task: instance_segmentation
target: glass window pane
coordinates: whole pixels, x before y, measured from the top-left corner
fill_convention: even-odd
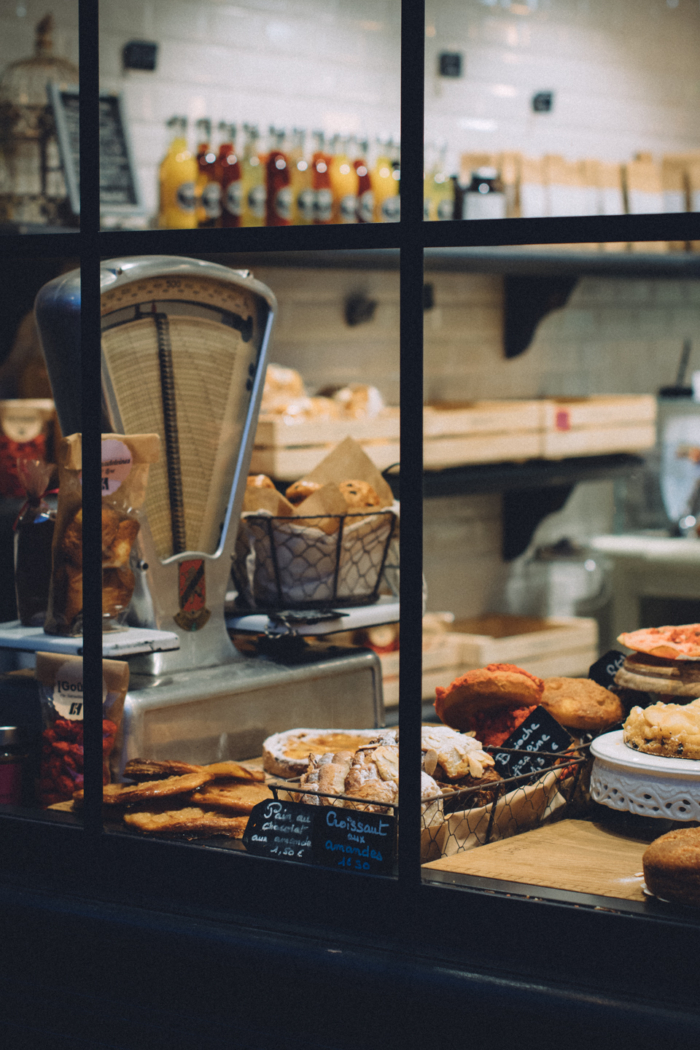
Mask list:
[[[236,5],[190,0],[175,5],[164,0],[149,5],[103,1],[100,6],[100,66],[105,124],[102,158],[102,225],[177,228],[347,223],[397,220],[399,175],[400,3],[394,0],[335,9],[320,0],[295,0],[274,10],[246,0]],[[131,145],[139,201],[130,200],[123,137],[118,131],[113,95],[121,95],[121,125]]]
[[[103,495],[103,544],[111,515],[138,522],[124,563],[103,568],[103,609],[123,595],[104,636],[105,657],[112,639],[123,650],[126,625],[147,630],[155,651],[129,655],[130,680],[118,766],[106,794],[134,804],[107,824],[107,830],[200,838],[238,849],[254,805],[277,798],[283,808],[344,794],[367,799],[365,823],[391,816],[398,789],[391,776],[398,750],[385,743],[379,765],[358,748],[374,739],[385,722],[380,660],[372,646],[391,651],[397,635],[396,513],[391,487],[381,472],[398,461],[398,272],[372,268],[371,253],[298,256],[292,266],[272,254],[194,259],[151,256],[104,262],[101,302],[105,430],[126,446],[133,462],[127,478]],[[391,850],[380,863],[372,839],[343,841],[339,824],[324,826],[312,849],[331,865],[392,875]],[[311,862],[307,839],[283,819],[269,855]],[[159,441],[137,502],[122,499],[140,457]],[[317,823],[326,816],[327,803],[303,808]],[[116,445],[108,451],[118,475],[122,456]],[[310,791],[299,798],[301,775],[308,777]],[[247,845],[255,852],[268,827]]]
[[[7,233],[34,233],[78,228],[78,219],[73,209],[63,168],[63,151],[74,148],[77,156],[77,107],[78,67],[78,0],[63,0],[51,6],[51,13],[39,15],[36,7],[25,3],[5,4],[0,14],[0,231]]]
[[[452,217],[461,219],[632,214],[697,211],[700,181],[699,146],[694,110],[697,57],[700,47],[700,10],[696,4],[665,0],[650,0],[641,7],[632,0],[613,4],[572,0],[526,0],[520,3],[496,0],[428,0],[426,22],[426,219]]]
[[[582,894],[640,904],[644,899],[641,856],[650,841],[697,818],[690,761],[684,805],[657,806],[652,768],[641,807],[628,775],[646,756],[622,743],[622,724],[631,707],[660,701],[671,674],[693,673],[670,660],[636,653],[626,657],[620,634],[644,628],[695,623],[698,612],[694,546],[697,542],[697,406],[692,397],[693,349],[690,333],[698,321],[698,278],[690,256],[685,268],[656,255],[622,257],[604,273],[586,268],[587,256],[533,247],[430,253],[425,271],[425,526],[424,563],[429,609],[424,621],[423,693],[425,733],[454,731],[453,747],[475,747],[472,731],[490,754],[468,770],[457,767],[454,749],[436,760],[443,812],[423,820],[424,879],[532,895]],[[539,768],[521,770],[537,749]],[[680,692],[665,700],[685,704]],[[562,758],[566,746],[581,748]]]

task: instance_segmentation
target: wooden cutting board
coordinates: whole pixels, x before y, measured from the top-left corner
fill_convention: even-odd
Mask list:
[[[567,819],[520,835],[426,864],[426,868],[638,901],[643,901],[642,856],[650,841],[623,836],[607,828],[588,821]]]

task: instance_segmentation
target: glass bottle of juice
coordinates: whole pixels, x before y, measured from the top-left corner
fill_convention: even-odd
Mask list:
[[[452,181],[446,174],[446,158],[447,144],[444,144],[438,152],[434,146],[426,147],[426,168],[424,178],[424,218],[429,221],[448,220],[454,218],[454,194]]]
[[[447,143],[444,143],[440,149],[436,167],[433,176],[433,194],[435,202],[435,218],[440,221],[454,219],[455,200],[454,195],[454,185],[447,173],[446,165]]]
[[[368,158],[368,144],[366,140],[361,141],[351,140],[350,154],[353,166],[358,176],[357,203],[357,223],[367,223],[373,221],[374,213],[374,200],[371,183]]]
[[[374,220],[378,222],[396,221],[398,217],[398,180],[394,178],[390,149],[390,144],[377,141],[376,146],[376,158],[370,173],[374,203]]]
[[[324,142],[324,135],[322,131],[313,132],[314,148],[312,159],[312,184],[315,196],[314,203],[314,224],[328,224],[332,222],[332,214],[333,198],[330,180],[329,166],[331,159],[330,155],[325,151]]]
[[[266,210],[266,190],[265,167],[261,159],[258,146],[259,132],[257,126],[244,124],[245,138],[241,163],[242,180],[241,178],[242,205],[241,226],[265,226]]]
[[[197,224],[195,205],[195,187],[198,171],[197,161],[188,150],[186,137],[187,125],[187,118],[174,116],[167,123],[171,136],[169,149],[160,166],[159,173],[159,197],[160,201],[158,223],[161,228],[195,228]]]
[[[305,149],[305,131],[301,129],[294,129],[292,137],[292,145],[289,155],[291,167],[291,182],[293,198],[292,213],[292,224],[308,225],[314,223],[314,193],[312,185],[312,169],[310,161],[306,156]]]
[[[215,175],[221,191],[221,213],[216,225],[222,227],[237,227],[241,224],[242,204],[242,170],[236,150],[236,125],[222,122],[218,126],[218,131],[221,138],[215,169]]]
[[[211,146],[211,121],[205,117],[196,121],[196,128],[198,140],[197,160],[198,170],[195,193],[196,197],[196,211],[198,227],[214,227],[221,213],[221,189],[216,177],[216,154]]]
[[[289,225],[291,221],[292,205],[291,173],[288,158],[283,148],[285,135],[284,131],[269,127],[269,149],[266,163],[267,203],[266,220],[268,226]]]
[[[357,222],[358,174],[348,158],[348,140],[339,136],[334,136],[332,143],[332,156],[329,168],[330,181],[333,200],[333,222],[344,224]]]

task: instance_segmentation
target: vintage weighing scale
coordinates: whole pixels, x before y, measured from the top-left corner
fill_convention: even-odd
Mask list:
[[[248,274],[205,261],[173,257],[146,256],[105,261],[101,276],[103,431],[128,434],[159,432],[162,452],[159,464],[153,465],[132,566],[137,582],[129,618],[135,628],[163,631],[178,646],[129,656],[131,684],[125,708],[123,762],[135,757],[206,762],[259,755],[264,737],[291,727],[369,727],[383,725],[381,670],[377,655],[366,650],[310,649],[286,658],[241,655],[228,636],[224,605],[231,582],[231,562],[265,377],[267,350],[276,307],[273,292]],[[80,430],[79,355],[80,272],[75,271],[47,284],[37,297],[36,314],[62,429],[66,434]],[[327,631],[352,629],[354,612],[364,625],[398,619],[396,601],[353,610],[348,618],[327,620]]]

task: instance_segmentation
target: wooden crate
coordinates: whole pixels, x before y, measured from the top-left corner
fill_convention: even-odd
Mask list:
[[[250,467],[251,473],[264,473],[281,480],[294,480],[308,473],[341,441],[349,436],[359,442],[378,468],[382,470],[399,461],[400,414],[398,408],[387,408],[383,414],[371,420],[315,420],[287,424],[278,417],[264,416],[259,420]]]
[[[456,465],[512,461],[520,461],[541,456],[541,442],[543,402],[532,400],[480,401],[464,403],[438,403],[425,406],[424,414],[424,465],[427,470],[437,470]]]
[[[542,455],[546,458],[551,458],[637,451],[652,447],[656,441],[656,399],[648,395],[601,395],[584,398],[571,398],[551,399],[543,402],[543,416]]]
[[[459,641],[459,663],[462,670],[483,667],[491,663],[513,663],[539,675],[571,675],[585,673],[597,657],[598,629],[595,619],[576,617],[556,617],[540,618],[493,614],[456,622],[452,628],[452,637]],[[577,666],[581,670],[569,671],[561,668]]]

